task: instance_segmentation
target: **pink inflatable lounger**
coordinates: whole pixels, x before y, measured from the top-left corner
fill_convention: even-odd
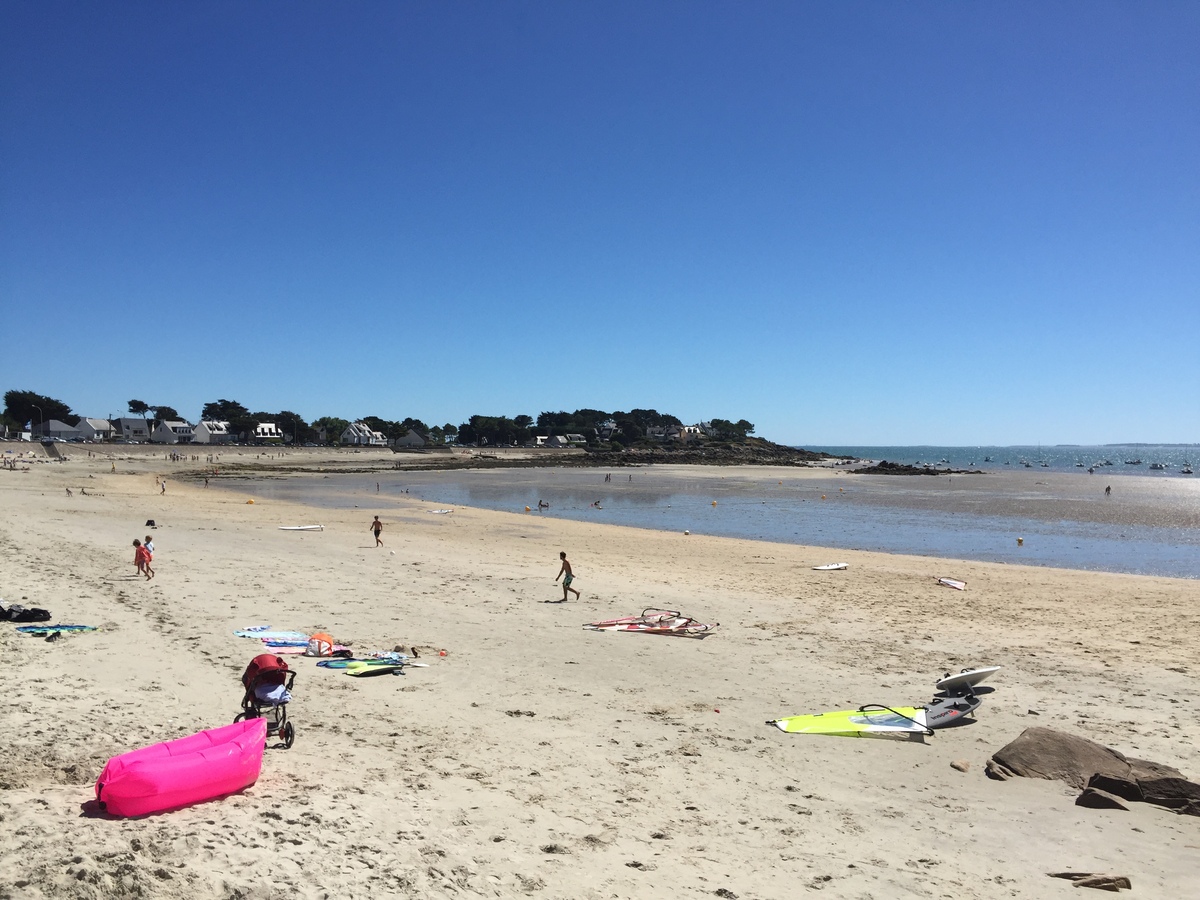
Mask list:
[[[267,719],[255,718],[136,750],[110,758],[95,784],[96,797],[102,809],[115,816],[128,817],[172,810],[237,792],[255,783],[260,773],[266,737]]]

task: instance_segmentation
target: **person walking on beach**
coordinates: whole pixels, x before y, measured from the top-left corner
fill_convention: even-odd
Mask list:
[[[167,479],[163,478],[160,484],[160,495],[165,495]]]
[[[1111,486],[1106,486],[1105,490],[1105,494],[1106,498],[1110,497],[1111,495]]]
[[[376,543],[375,547],[383,546],[383,543],[381,539],[381,533],[384,527],[378,516],[374,516],[374,521],[369,525],[369,530],[373,531]]]
[[[574,578],[571,565],[567,558],[565,551],[559,553],[562,564],[559,573],[554,582],[558,582],[559,577],[563,578],[562,586],[563,588],[563,602],[568,601],[568,591],[573,592],[578,600],[581,595],[579,591],[571,586]]]
[[[139,573],[144,575],[147,581],[154,577],[154,572],[151,566],[151,554],[141,542],[140,540],[134,539],[133,544],[135,551],[135,564]]]

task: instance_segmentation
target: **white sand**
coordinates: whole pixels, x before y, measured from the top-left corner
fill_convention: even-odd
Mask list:
[[[102,629],[48,643],[1,625],[4,751],[0,756],[0,898],[113,897],[538,896],[560,898],[791,897],[813,888],[830,897],[1072,897],[1075,889],[1047,871],[1111,871],[1131,877],[1136,897],[1185,897],[1200,885],[1200,820],[1142,804],[1124,813],[1077,809],[1073,790],[1057,782],[986,780],[984,760],[1030,725],[1054,726],[1200,776],[1194,676],[1199,667],[1197,582],[896,556],[671,534],[464,509],[439,517],[421,503],[332,513],[190,486],[161,460],[87,458],[0,473],[0,597]],[[364,650],[417,645],[430,665],[401,677],[353,679],[297,658],[294,748],[268,751],[259,783],[238,796],[137,821],[83,815],[96,776],[108,756],[232,721],[241,700],[240,674],[257,649],[231,631],[252,624],[328,632]],[[942,671],[1002,664],[975,723],[916,743],[787,735],[763,724],[768,718],[876,703],[921,703]],[[722,626],[704,641],[584,631],[580,624],[652,607],[672,607]],[[155,518],[156,579],[134,579],[131,541]],[[583,599],[557,605],[558,550],[568,551]],[[377,511],[388,525],[377,551],[367,525]],[[969,582],[965,594],[935,586],[943,574]],[[279,532],[278,526],[319,523],[322,533]],[[849,561],[846,572],[817,573],[811,565]],[[170,476],[167,497],[156,493],[154,472]]]

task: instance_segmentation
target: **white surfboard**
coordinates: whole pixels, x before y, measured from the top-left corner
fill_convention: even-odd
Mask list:
[[[965,590],[966,584],[965,582],[949,578],[939,578],[937,582],[941,585],[953,588],[961,591]]]
[[[848,568],[848,563],[833,563],[813,567],[813,571],[833,571],[844,570]]]
[[[952,692],[980,684],[1001,669],[1000,665],[964,671],[954,675],[947,675],[936,683],[937,691]]]
[[[279,530],[298,531],[323,531],[323,525],[307,525],[303,526],[279,526]]]

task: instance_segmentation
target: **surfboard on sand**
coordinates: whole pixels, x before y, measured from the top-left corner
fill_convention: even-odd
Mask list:
[[[16,630],[21,633],[39,636],[43,636],[55,633],[65,633],[88,632],[97,630],[97,626],[92,626],[73,624],[58,624],[54,625],[28,625],[18,626]]]
[[[969,670],[964,670],[954,676],[948,673],[934,685],[939,692],[951,694],[960,693],[983,682],[1000,669],[1000,665]]]
[[[861,709],[795,716],[767,721],[786,733],[816,734],[857,737],[896,737],[905,738],[915,735],[926,735],[931,732],[926,724],[924,708],[898,707],[891,709],[868,706]]]
[[[965,590],[966,584],[965,582],[959,580],[948,578],[938,578],[938,584],[956,589],[961,591]]]
[[[831,563],[812,567],[814,571],[838,571],[848,569],[848,563]]]
[[[279,530],[296,531],[323,531],[324,525],[304,525],[302,526],[279,526]]]

